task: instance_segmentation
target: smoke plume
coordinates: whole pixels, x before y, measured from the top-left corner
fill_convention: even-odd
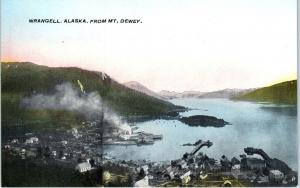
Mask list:
[[[22,102],[25,107],[33,109],[42,109],[65,110],[75,112],[84,115],[87,119],[92,120],[99,120],[103,114],[104,118],[104,121],[108,122],[110,125],[115,126],[127,132],[131,133],[131,127],[126,123],[122,122],[118,115],[110,109],[105,105],[103,103],[102,99],[97,92],[85,93],[80,92],[79,90],[73,87],[71,83],[64,83],[55,87],[55,93],[51,95],[38,94],[33,96],[24,98]]]

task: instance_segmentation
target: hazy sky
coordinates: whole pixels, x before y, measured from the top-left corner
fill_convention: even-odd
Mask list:
[[[185,0],[166,1],[162,0],[135,0],[94,0],[53,0],[49,1],[35,0],[2,0],[1,15],[1,61],[27,61],[50,66],[76,66],[91,70],[104,71],[120,82],[135,80],[156,91],[164,89],[176,91],[193,90],[208,91],[226,88],[245,88],[261,86],[296,77],[297,65],[297,0]],[[60,19],[71,18],[102,19],[114,18],[121,19],[142,19],[142,24],[28,24],[28,18],[47,18]]]

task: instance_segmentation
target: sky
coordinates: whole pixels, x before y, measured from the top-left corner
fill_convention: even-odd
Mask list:
[[[1,61],[27,61],[42,65],[53,66],[75,66],[90,70],[103,71],[121,83],[129,81],[137,81],[154,91],[167,90],[180,92],[192,90],[203,91],[210,91],[228,88],[247,88],[260,87],[296,78],[297,72],[297,0],[291,0],[178,0],[171,1],[163,0],[106,0],[53,0],[49,1],[37,0],[1,0]],[[107,19],[111,18],[122,19],[141,19],[142,23],[134,24],[48,24],[29,23],[28,19],[40,19],[38,18],[59,19]]]

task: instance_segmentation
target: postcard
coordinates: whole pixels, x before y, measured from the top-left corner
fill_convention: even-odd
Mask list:
[[[197,0],[180,1],[154,0],[143,1],[133,0],[50,0],[1,0],[1,186],[6,187],[216,187],[222,186],[243,187],[298,187],[297,77],[297,0]]]

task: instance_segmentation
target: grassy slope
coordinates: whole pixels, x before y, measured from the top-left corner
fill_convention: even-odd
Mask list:
[[[271,102],[279,104],[297,104],[297,80],[291,80],[293,81],[289,81],[280,83],[267,87],[261,88],[245,94],[239,96],[233,99],[244,100],[256,101],[267,102]]]
[[[44,66],[40,66],[32,63],[1,63],[1,87],[2,91],[1,95],[2,109],[2,123],[3,127],[9,127],[7,131],[14,131],[18,129],[22,130],[24,127],[34,129],[41,126],[50,128],[64,126],[72,126],[72,124],[77,124],[82,117],[66,111],[42,110],[34,110],[24,109],[20,107],[20,102],[24,96],[30,96],[36,93],[53,93],[56,85],[66,82],[70,82],[76,87],[78,87],[77,80],[80,80],[83,85],[86,92],[98,91],[102,97],[109,105],[113,109],[120,114],[125,116],[134,115],[160,115],[177,108],[176,106],[168,102],[151,97],[130,89],[116,82],[108,76],[105,80],[102,80],[102,74],[98,72],[89,71],[73,67],[63,68],[52,68]]]

